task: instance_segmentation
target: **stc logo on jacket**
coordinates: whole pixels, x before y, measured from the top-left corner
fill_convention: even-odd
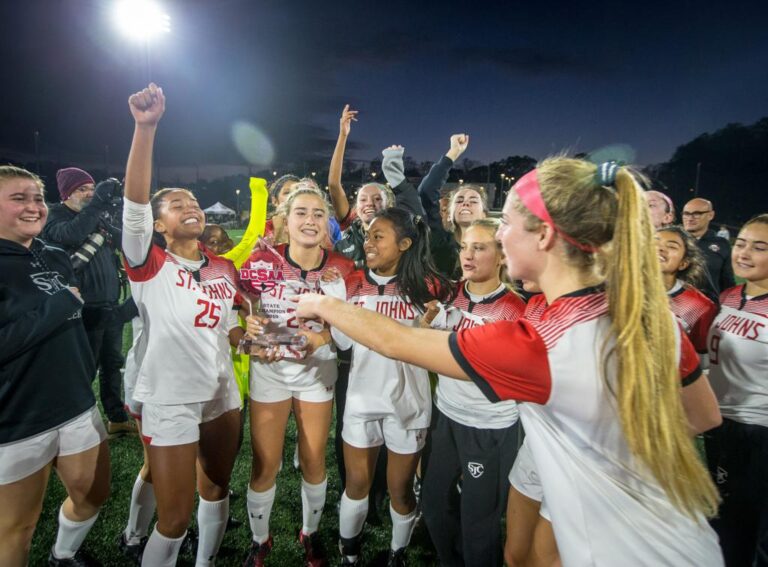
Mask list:
[[[264,293],[274,290],[280,281],[284,281],[284,275],[281,269],[270,262],[260,260],[249,262],[240,269],[240,279],[243,285],[248,289],[256,293]]]
[[[57,272],[49,271],[30,274],[30,278],[37,288],[49,295],[52,295],[57,292],[68,287],[61,274]]]

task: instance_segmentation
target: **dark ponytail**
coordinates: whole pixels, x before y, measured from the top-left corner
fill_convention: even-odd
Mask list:
[[[399,207],[390,207],[377,212],[374,218],[379,218],[387,220],[392,223],[399,243],[405,238],[411,239],[412,244],[402,255],[399,260],[397,270],[398,285],[402,298],[408,300],[423,311],[427,302],[437,299],[443,302],[451,301],[455,294],[455,285],[437,270],[431,257],[429,228],[425,219]]]

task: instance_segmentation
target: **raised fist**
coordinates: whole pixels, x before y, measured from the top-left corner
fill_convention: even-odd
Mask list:
[[[129,97],[129,106],[131,113],[135,120],[136,124],[145,125],[156,125],[159,121],[163,114],[165,109],[165,98],[162,89],[153,83],[150,83],[148,87],[134,94]]]
[[[340,120],[340,135],[348,136],[351,130],[351,121],[357,121],[357,117],[358,111],[350,110],[348,103],[344,108]]]
[[[455,162],[467,148],[469,143],[469,135],[461,133],[463,134],[455,134],[450,137],[450,148],[446,155]]]

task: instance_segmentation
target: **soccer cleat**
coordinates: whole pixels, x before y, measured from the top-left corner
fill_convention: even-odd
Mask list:
[[[354,566],[359,564],[360,554],[360,538],[358,537],[348,539],[340,537],[338,545],[341,558],[340,566]]]
[[[122,554],[126,557],[131,560],[131,562],[137,566],[141,564],[143,552],[148,540],[147,536],[141,538],[139,544],[129,544],[124,532],[121,533],[118,539],[118,546]]]
[[[261,567],[265,565],[265,559],[272,549],[273,541],[271,534],[266,541],[260,544],[252,541],[249,553],[242,567]]]
[[[71,558],[60,559],[55,557],[52,548],[48,561],[49,567],[102,567],[102,564],[96,560],[84,551],[80,550]]]
[[[306,536],[300,529],[299,536],[299,542],[304,546],[305,560],[306,567],[326,567],[328,564],[327,558],[318,531]]]
[[[397,550],[390,550],[387,565],[387,567],[405,567],[406,565],[405,556],[406,548],[404,547]]]

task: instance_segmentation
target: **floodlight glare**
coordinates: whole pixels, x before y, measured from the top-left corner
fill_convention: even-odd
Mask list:
[[[151,0],[120,0],[115,6],[114,18],[117,25],[125,35],[135,39],[146,41],[153,37],[170,31],[170,16],[163,11],[157,3]]]

